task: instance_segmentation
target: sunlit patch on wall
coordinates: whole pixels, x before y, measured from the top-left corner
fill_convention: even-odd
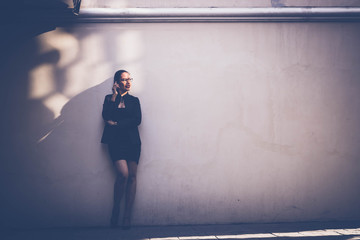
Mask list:
[[[60,58],[57,64],[58,67],[64,67],[69,65],[76,60],[79,50],[79,45],[78,41],[75,37],[68,33],[60,29],[56,31],[49,32],[45,34],[39,38],[41,53],[44,53],[55,50],[58,50],[60,54]]]
[[[112,69],[109,63],[104,62],[99,64],[95,67],[90,67],[89,65],[82,63],[77,64],[67,68],[65,75],[65,83],[64,87],[63,92],[67,97],[72,97],[84,91],[89,88],[101,83],[106,79],[109,78],[110,73],[112,73]]]
[[[84,64],[80,63],[75,64],[75,65],[68,67],[66,72],[65,73],[65,83],[63,91],[64,94],[69,97],[72,97],[84,90],[86,89],[84,85],[86,85],[86,81],[85,77],[86,73]]]
[[[50,94],[54,91],[55,88],[53,70],[53,66],[49,64],[44,64],[37,67],[30,72],[30,81],[29,86],[30,84],[29,98],[33,99],[37,99],[42,98]]]
[[[99,63],[97,62],[102,62],[106,60],[106,55],[105,57],[106,52],[104,48],[105,43],[100,35],[91,34],[83,38],[81,42],[82,56],[83,62],[91,66],[93,63],[93,65]]]
[[[43,104],[54,113],[54,119],[58,118],[64,105],[73,97],[85,91],[90,88],[100,84],[113,75],[116,70],[123,68],[136,73],[141,72],[141,64],[140,60],[143,54],[143,45],[141,41],[141,33],[135,30],[118,32],[109,39],[105,39],[103,35],[99,34],[90,34],[83,36],[80,33],[78,38],[63,28],[59,28],[54,31],[43,34],[38,37],[40,52],[46,61],[48,56],[53,57],[55,51],[59,57],[55,62],[41,64],[33,69],[30,74],[30,83],[29,98],[42,100]],[[141,83],[139,76],[133,76],[137,78],[136,86],[137,91],[141,91]]]
[[[44,105],[54,113],[54,119],[55,119],[60,116],[62,108],[69,100],[68,98],[61,94],[57,93],[53,95],[44,100]]]

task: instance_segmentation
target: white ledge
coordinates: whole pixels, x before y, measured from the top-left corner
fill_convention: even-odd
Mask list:
[[[233,22],[272,21],[360,21],[360,8],[350,7],[307,7],[305,8],[283,7],[281,8],[121,8],[117,9],[103,8],[91,8],[81,9],[76,21],[85,22],[200,22]]]

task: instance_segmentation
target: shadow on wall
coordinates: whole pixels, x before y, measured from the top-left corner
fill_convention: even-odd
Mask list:
[[[24,93],[17,95],[17,84],[11,84],[9,97],[4,101],[9,104],[5,119],[9,124],[2,124],[2,138],[1,185],[4,194],[1,198],[1,206],[7,206],[1,213],[1,225],[10,226],[19,225],[31,226],[52,224],[57,225],[73,225],[95,216],[94,209],[106,209],[112,204],[109,203],[112,187],[107,184],[111,181],[111,163],[108,159],[105,146],[100,143],[102,128],[101,113],[103,96],[112,80],[108,79],[101,84],[85,91],[74,97],[62,108],[61,115],[53,121],[53,113],[46,108],[40,100],[27,100]]]
[[[1,39],[1,47],[2,51],[1,60],[1,89],[0,87],[1,108],[3,112],[1,119],[1,149],[0,154],[1,158],[0,177],[1,188],[3,189],[0,202],[3,207],[1,214],[1,225],[5,225],[20,224],[21,221],[32,221],[32,218],[27,219],[23,216],[37,208],[33,205],[37,202],[44,202],[37,199],[28,198],[37,194],[38,191],[33,188],[33,182],[36,175],[35,171],[29,171],[29,169],[42,171],[37,165],[37,161],[42,161],[35,158],[36,152],[34,148],[37,133],[42,127],[52,120],[52,113],[38,100],[28,100],[28,70],[42,62],[56,63],[59,59],[59,51],[52,51],[42,56],[37,56],[37,52],[38,46],[33,37],[47,31],[54,30],[54,26],[34,26],[10,25],[1,26],[1,31],[6,32],[5,37]],[[33,129],[28,127],[33,125]]]
[[[101,215],[105,217],[108,214],[96,213],[97,209],[107,209],[112,205],[109,201],[112,194],[112,185],[107,185],[111,180],[112,165],[108,159],[105,145],[100,144],[103,125],[101,117],[101,112],[104,92],[107,92],[109,84],[111,85],[112,79],[109,79],[98,86],[91,88],[72,98],[62,109],[61,114],[46,131],[50,131],[37,144],[37,158],[47,162],[39,162],[38,165],[44,167],[46,172],[50,173],[49,182],[46,184],[39,182],[38,186],[46,188],[43,192],[39,194],[39,198],[45,198],[53,205],[40,208],[46,215],[41,221],[52,215],[47,211],[51,210],[56,215],[62,215],[58,220],[58,224],[63,224],[65,221],[74,225],[79,222],[85,222],[92,216]],[[105,219],[100,222],[107,222]]]
[[[96,209],[107,209],[111,205],[109,197],[112,193],[112,187],[106,183],[112,182],[111,170],[111,163],[108,159],[106,149],[100,142],[103,127],[101,117],[101,112],[104,93],[108,93],[112,82],[112,78],[106,79],[102,83],[83,92],[70,99],[62,108],[59,117],[44,104],[44,98],[32,98],[28,95],[31,89],[30,74],[33,69],[44,64],[55,65],[59,62],[60,54],[58,50],[52,50],[39,55],[41,47],[34,37],[53,28],[44,28],[38,25],[30,29],[26,26],[11,29],[6,27],[1,28],[9,31],[7,38],[7,48],[2,59],[0,100],[3,114],[1,118],[0,185],[2,189],[0,200],[0,226],[46,226],[67,224],[72,225],[84,219],[94,218],[93,222],[108,222],[104,219],[96,219],[100,215],[106,218],[107,214],[95,212],[100,210],[89,209],[96,205]],[[61,78],[63,73],[56,69],[54,81],[56,91],[64,88]],[[53,97],[54,105],[57,99]]]

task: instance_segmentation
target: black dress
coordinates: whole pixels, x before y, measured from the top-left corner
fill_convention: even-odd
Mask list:
[[[138,130],[138,126],[141,122],[141,109],[139,99],[126,93],[123,97],[117,95],[116,101],[112,103],[111,99],[112,95],[108,95],[105,97],[102,114],[104,120],[106,121],[111,120],[118,123],[116,126],[112,126],[105,124],[104,130],[101,142],[108,144],[109,153],[113,162],[123,159],[129,161],[139,162],[139,160],[141,149],[141,142]],[[123,99],[123,104],[119,105]]]

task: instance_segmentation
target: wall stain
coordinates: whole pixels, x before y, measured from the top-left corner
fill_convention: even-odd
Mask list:
[[[271,0],[271,3],[272,7],[284,7],[285,5],[283,2],[283,0]]]

